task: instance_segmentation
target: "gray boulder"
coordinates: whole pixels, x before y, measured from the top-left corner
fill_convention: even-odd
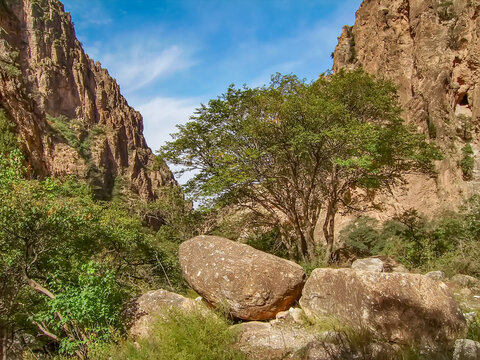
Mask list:
[[[179,309],[183,311],[208,311],[201,302],[164,290],[154,290],[146,293],[134,299],[128,303],[124,312],[124,316],[126,317],[130,336],[135,338],[148,337],[153,323],[157,318],[161,318],[171,309]]]
[[[464,339],[460,339],[455,342],[455,347],[454,351],[453,360],[480,360],[480,343],[472,340]]]
[[[384,270],[384,265],[383,261],[377,258],[364,258],[366,259],[361,259],[355,260],[352,264],[351,268],[357,270],[367,271],[378,272],[383,272]]]
[[[442,271],[431,271],[424,275],[434,280],[438,281],[442,281],[446,280],[446,277],[444,272]]]

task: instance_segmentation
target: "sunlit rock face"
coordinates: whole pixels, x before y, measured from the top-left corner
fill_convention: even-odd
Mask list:
[[[356,329],[372,333],[379,339],[389,342],[405,345],[412,345],[437,349],[447,348],[452,345],[456,339],[466,334],[466,323],[460,308],[454,299],[446,284],[437,282],[424,275],[400,273],[383,273],[350,269],[314,269],[306,283],[300,300],[300,304],[306,315],[313,322],[335,319]]]
[[[437,143],[444,153],[445,159],[437,164],[438,178],[411,176],[406,189],[397,189],[393,197],[387,201],[396,212],[413,207],[428,215],[434,215],[442,210],[456,207],[477,188],[480,177],[478,155],[480,135],[480,17],[480,0],[365,0],[357,12],[354,27],[344,27],[334,54],[334,71],[359,67],[376,76],[392,80],[398,87],[399,100],[404,109],[404,118]],[[465,155],[462,150],[467,143],[472,145],[476,165],[465,173],[460,165]]]
[[[222,307],[235,318],[246,320],[262,320],[274,318],[277,313],[287,309],[300,297],[305,278],[305,274],[302,267],[292,262],[255,249],[247,245],[216,236],[199,236],[180,244],[179,255],[180,264],[185,278],[191,287],[213,306]]]
[[[86,55],[76,36],[70,14],[65,12],[62,4],[56,0],[7,0],[0,2],[0,106],[5,109],[7,115],[16,125],[23,149],[35,174],[42,176],[48,175],[59,176],[72,174],[88,179],[100,195],[107,197],[111,194],[113,187],[121,182],[127,190],[137,193],[143,199],[150,200],[156,197],[155,188],[176,182],[166,165],[153,166],[154,155],[147,145],[144,137],[142,116],[130,106],[121,94],[118,84],[100,64],[95,62]]]

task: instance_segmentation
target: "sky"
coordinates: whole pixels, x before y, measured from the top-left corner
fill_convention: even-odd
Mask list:
[[[319,74],[332,67],[331,54],[335,47],[343,25],[352,25],[361,0],[132,0],[63,0],[65,7],[72,15],[78,37],[88,55],[102,64],[117,81],[128,103],[141,112],[144,118],[144,134],[150,147],[155,151],[170,139],[170,134],[176,131],[175,125],[187,122],[197,106],[224,93],[230,84],[260,86],[269,82],[271,76],[277,72],[296,75],[309,81],[317,78]]]

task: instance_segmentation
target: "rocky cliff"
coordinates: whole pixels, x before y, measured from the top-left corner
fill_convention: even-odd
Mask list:
[[[34,173],[39,176],[54,176],[75,175],[88,180],[100,196],[108,198],[116,186],[131,190],[145,200],[156,198],[155,189],[161,186],[176,183],[172,174],[165,164],[155,164],[153,152],[147,146],[143,133],[142,116],[130,106],[120,92],[119,86],[109,73],[86,55],[76,37],[70,14],[65,12],[62,4],[57,0],[0,0],[0,105],[5,111],[9,119],[16,124],[16,130]]]
[[[392,80],[399,87],[399,100],[405,110],[404,116],[407,121],[413,123],[443,150],[446,159],[438,163],[438,178],[411,177],[407,191],[397,192],[394,206],[399,210],[414,207],[425,213],[432,215],[439,211],[457,206],[478,188],[480,177],[480,164],[477,159],[480,147],[480,0],[364,0],[356,15],[354,27],[344,27],[334,54],[334,71],[346,68],[362,67],[371,74]]]

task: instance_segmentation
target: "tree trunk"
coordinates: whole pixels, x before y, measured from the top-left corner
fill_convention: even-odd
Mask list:
[[[0,360],[6,360],[7,358],[7,335],[7,328],[6,324],[2,323],[0,323]]]
[[[315,227],[310,224],[311,225],[308,225],[305,231],[305,237],[307,248],[308,257],[310,261],[316,260],[315,259],[315,248],[314,231]]]
[[[327,264],[331,263],[332,257],[333,248],[334,240],[334,234],[335,218],[336,212],[334,206],[329,204],[325,220],[323,227],[323,231],[326,243],[325,262]]]

